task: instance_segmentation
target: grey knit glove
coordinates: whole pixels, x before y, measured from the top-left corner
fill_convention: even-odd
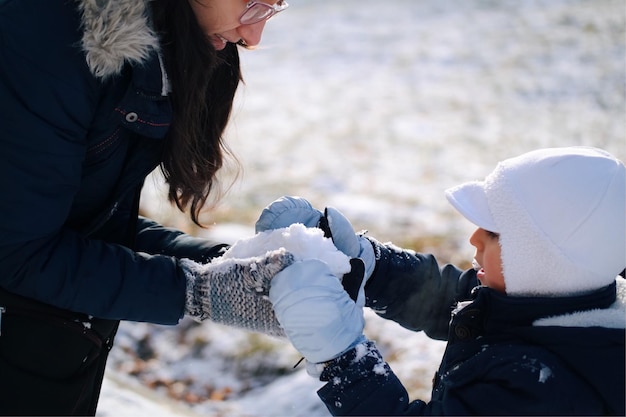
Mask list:
[[[198,321],[209,319],[215,322],[276,336],[284,336],[284,332],[276,319],[271,303],[267,298],[270,280],[279,272],[294,262],[294,256],[283,249],[278,249],[261,256],[243,259],[229,258],[216,258],[209,264],[200,264],[185,258],[179,261],[187,281],[187,288],[185,312]]]

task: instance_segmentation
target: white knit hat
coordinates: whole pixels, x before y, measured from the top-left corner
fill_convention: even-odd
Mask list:
[[[579,294],[611,284],[626,265],[626,169],[622,162],[603,150],[587,147],[566,147],[537,150],[500,162],[494,171],[481,182],[471,182],[446,190],[446,196],[451,204],[470,221],[479,227],[499,234],[506,294],[522,296],[546,296]]]

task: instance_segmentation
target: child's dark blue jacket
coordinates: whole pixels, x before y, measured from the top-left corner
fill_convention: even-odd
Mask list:
[[[486,287],[477,287],[469,294],[476,281],[474,270],[463,272],[448,265],[440,271],[433,257],[378,245],[377,250],[380,258],[377,270],[366,288],[368,303],[384,317],[392,319],[409,328],[427,330],[432,337],[443,335],[442,323],[446,323],[448,345],[433,384],[432,398],[428,403],[418,400],[410,402],[406,390],[384,361],[372,342],[351,351],[330,363],[321,375],[322,380],[329,381],[318,393],[331,412],[335,415],[624,415],[625,391],[625,330],[626,281],[620,277],[613,285],[583,296],[551,298],[508,297]],[[452,314],[454,298],[469,299],[458,305]]]

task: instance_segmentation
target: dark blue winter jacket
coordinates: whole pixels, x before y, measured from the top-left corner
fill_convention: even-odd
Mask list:
[[[434,335],[440,335],[439,324],[449,319],[446,351],[434,380],[431,400],[427,403],[420,400],[410,401],[406,390],[384,360],[372,342],[359,346],[329,363],[321,375],[321,380],[330,381],[317,392],[333,415],[624,415],[625,393],[625,331],[626,281],[618,277],[615,284],[587,295],[567,297],[510,297],[478,285],[453,312],[454,300],[464,297],[475,278],[474,270],[463,272],[449,265],[440,270],[431,256],[377,245],[377,268],[366,289],[369,306],[377,303],[382,315],[414,330],[427,329]]]
[[[171,121],[171,109],[166,88],[167,79],[157,53],[158,43],[147,22],[147,1],[111,1],[106,14],[93,11],[101,3],[81,0],[0,0],[0,176],[2,196],[0,200],[0,287],[11,292],[63,308],[103,318],[136,320],[170,324],[177,323],[184,313],[185,281],[173,256],[204,260],[216,255],[223,246],[185,235],[138,216],[139,193],[145,178],[159,164],[163,140]]]

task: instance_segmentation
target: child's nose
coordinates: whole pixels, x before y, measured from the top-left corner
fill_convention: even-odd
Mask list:
[[[480,250],[481,240],[479,239],[479,235],[480,229],[476,229],[472,234],[469,239],[469,243],[473,246],[478,250]]]

